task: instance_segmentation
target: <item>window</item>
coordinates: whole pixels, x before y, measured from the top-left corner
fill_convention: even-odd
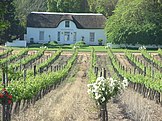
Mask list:
[[[94,42],[95,38],[95,34],[96,33],[92,32],[90,34],[90,41],[93,42]]]
[[[60,36],[61,32],[58,32],[58,36],[57,40],[60,41]]]
[[[69,21],[65,21],[65,27],[70,27],[70,22]]]
[[[74,32],[73,35],[73,41],[76,41],[76,32]]]
[[[39,34],[39,40],[44,40],[44,31],[40,31]]]

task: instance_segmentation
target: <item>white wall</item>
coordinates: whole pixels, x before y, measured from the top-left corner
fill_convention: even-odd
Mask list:
[[[16,40],[12,42],[6,42],[5,45],[6,46],[19,47],[26,47],[27,43],[26,45],[27,42],[23,40]]]
[[[84,36],[85,43],[91,45],[98,45],[98,39],[103,39],[103,43],[106,43],[106,37],[104,33],[104,29],[78,29],[75,24],[74,22],[70,21],[70,27],[66,28],[65,27],[65,21],[62,21],[58,26],[57,28],[37,28],[27,27],[27,42],[30,43],[30,38],[33,38],[35,43],[47,43],[49,41],[57,41],[57,33],[60,32],[61,32],[61,35],[60,40],[62,40],[57,42],[60,44],[72,44],[76,42],[74,41],[73,40],[73,34],[74,32],[78,33],[76,35],[76,40],[79,41],[83,38],[81,37]],[[64,38],[64,32],[70,32],[70,41],[65,41]],[[89,39],[90,41],[90,32],[95,32],[95,40],[94,42],[90,42]],[[44,39],[43,41],[39,40],[39,33],[40,31],[44,31]],[[50,39],[49,37],[50,34]]]

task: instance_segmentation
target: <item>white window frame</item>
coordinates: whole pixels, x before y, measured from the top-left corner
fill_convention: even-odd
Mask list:
[[[44,31],[39,31],[39,40],[44,40]]]
[[[94,42],[95,40],[95,32],[90,32],[90,42]]]

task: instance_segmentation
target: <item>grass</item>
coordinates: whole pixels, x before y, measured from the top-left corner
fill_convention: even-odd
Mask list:
[[[61,48],[65,51],[73,51],[73,45],[62,45],[54,44],[56,45],[52,44],[44,44],[44,46],[47,46],[48,48],[48,50],[59,50],[57,49]],[[107,50],[106,51],[105,46],[90,46],[86,45],[86,46],[81,47],[80,46],[79,51],[84,52],[89,52],[93,49],[91,48],[95,48],[96,52],[106,52]],[[43,47],[43,44],[32,44],[27,47],[31,50],[38,50],[42,45]],[[125,52],[125,49],[112,49],[113,52]],[[140,52],[136,49],[127,49],[131,52]],[[21,47],[12,47],[13,49],[17,49],[18,50],[23,48]],[[148,50],[148,52],[155,52],[158,50]]]

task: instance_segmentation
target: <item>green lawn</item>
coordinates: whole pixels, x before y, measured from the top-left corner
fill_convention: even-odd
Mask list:
[[[46,44],[44,45],[48,47],[48,50],[56,50],[60,48],[61,48],[65,51],[73,51],[73,46],[71,45],[54,45]],[[106,52],[107,50],[106,51],[105,46],[83,46],[85,47],[81,47],[80,46],[79,51],[88,52],[89,52],[93,49],[91,48],[96,48],[94,49],[98,52]],[[39,47],[43,45],[41,44],[33,44],[29,46],[28,47],[32,49],[36,49],[41,48]],[[124,49],[113,49],[114,52],[123,52],[126,50]],[[130,51],[136,52],[139,50],[131,50]]]
[[[73,45],[54,45],[46,44],[44,45],[48,47],[48,50],[56,50],[60,48],[61,48],[65,51],[73,51]],[[106,50],[104,46],[83,46],[85,47],[81,47],[80,46],[79,51],[91,51],[93,47],[94,47],[96,51],[102,51],[106,52]],[[35,49],[41,48],[39,47],[43,45],[41,44],[34,44],[29,46],[28,47],[28,48]]]
[[[73,51],[73,46],[71,45],[56,45],[47,44],[43,45],[49,47],[48,48],[48,50],[56,50],[60,48],[61,48],[65,51]],[[88,52],[89,52],[93,49],[91,48],[96,48],[94,49],[98,52],[106,52],[107,50],[106,51],[105,46],[83,46],[85,47],[81,47],[80,46],[79,51]],[[32,50],[38,50],[42,45],[43,44],[31,44],[33,45],[29,45],[28,48]],[[112,49],[114,53],[115,52],[125,52],[125,49]],[[128,49],[129,51],[134,52],[140,52],[136,49]],[[20,47],[11,47],[14,49],[23,49]],[[158,50],[156,50],[147,50],[150,52],[154,52]]]

